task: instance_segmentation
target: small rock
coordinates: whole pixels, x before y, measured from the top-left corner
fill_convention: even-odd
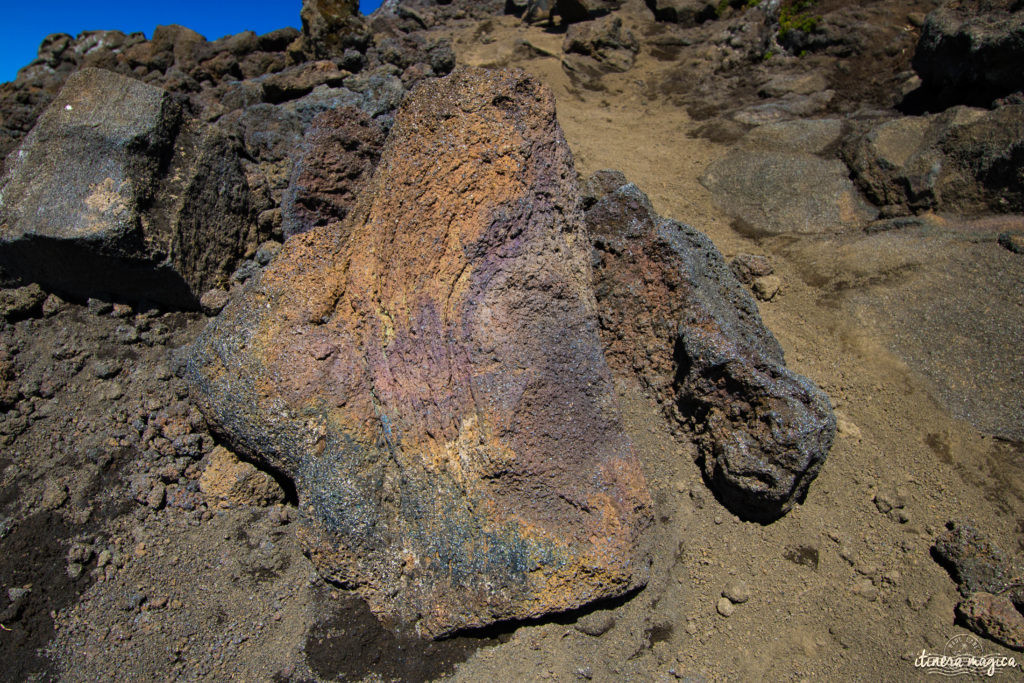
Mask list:
[[[692,619],[688,619],[685,627],[685,631],[690,635],[694,635],[699,631],[696,621]]]
[[[756,297],[762,301],[770,301],[777,295],[781,288],[781,282],[780,277],[773,275],[755,278],[751,286]]]
[[[869,578],[864,578],[857,581],[852,591],[855,594],[871,602],[872,602],[878,599],[879,592],[877,588]]]
[[[13,587],[8,589],[8,598],[11,603],[16,602],[25,598],[31,593],[31,589],[22,587]]]
[[[112,557],[112,553],[108,549],[104,549],[98,554],[96,565],[100,568],[104,567],[110,563]]]
[[[282,248],[282,243],[274,241],[267,241],[260,245],[255,255],[256,262],[263,266],[267,265],[275,258]]]
[[[55,294],[51,294],[47,296],[42,305],[42,312],[44,316],[49,317],[53,316],[61,310],[66,302]]]
[[[740,580],[729,584],[722,592],[722,596],[726,597],[732,602],[736,604],[741,604],[747,602],[751,596],[751,591],[748,585],[745,581]]]
[[[105,315],[110,314],[113,310],[113,306],[111,302],[95,298],[89,298],[87,302],[87,308],[90,313],[94,315]]]
[[[67,567],[67,573],[69,577],[73,580],[77,580],[82,575],[83,571],[83,565],[77,562],[70,562]]]
[[[767,257],[761,255],[757,255],[746,253],[740,253],[730,262],[730,268],[742,284],[751,284],[755,278],[772,275],[774,271]]]
[[[157,482],[150,491],[146,501],[147,506],[155,510],[161,509],[165,501],[166,487],[163,483]]]
[[[259,266],[254,260],[245,260],[240,263],[238,267],[232,275],[232,280],[242,284],[259,272]]]
[[[132,315],[133,309],[130,305],[122,303],[115,303],[112,307],[112,315],[117,318],[126,318]]]
[[[1005,595],[994,595],[981,591],[973,593],[970,597],[959,604],[956,609],[957,614],[970,629],[977,633],[1016,650],[1024,650],[1024,616]]]
[[[837,433],[840,437],[855,440],[859,440],[863,437],[860,428],[845,416],[837,412],[836,414],[837,422]]]
[[[583,616],[576,622],[575,627],[580,632],[593,637],[598,637],[609,631],[615,624],[615,619],[609,612],[605,611],[599,612],[592,612]]]
[[[62,506],[68,500],[68,492],[65,486],[62,482],[48,478],[45,485],[41,503],[43,508],[49,510],[54,510]]]
[[[1024,254],[1024,233],[1003,233],[998,236],[998,243],[1005,248],[1016,254]]]
[[[222,447],[216,446],[209,456],[209,462],[199,481],[199,486],[210,507],[228,508],[237,505],[266,506],[284,501],[284,493],[279,484],[268,474],[249,463],[241,461],[233,453]]]
[[[903,508],[905,504],[903,497],[899,491],[891,488],[883,487],[874,496],[874,504],[880,513],[887,514],[894,510]]]
[[[112,401],[119,399],[123,394],[123,387],[117,382],[111,382],[102,389],[101,398],[105,400]]]
[[[113,359],[95,361],[92,365],[92,372],[95,377],[99,379],[109,379],[118,375],[122,369],[120,363]]]
[[[0,289],[0,315],[8,320],[17,320],[36,315],[40,312],[47,295],[38,285],[33,283],[27,286],[14,289]]]
[[[209,316],[215,316],[225,307],[230,300],[230,296],[228,292],[219,288],[213,288],[204,293],[200,299],[200,305],[204,313]]]
[[[138,329],[131,325],[120,325],[115,329],[114,336],[117,342],[124,345],[128,345],[133,344],[139,341],[140,337]]]
[[[717,602],[716,609],[719,614],[724,617],[730,617],[734,613],[736,608],[732,601],[725,597],[721,597]]]

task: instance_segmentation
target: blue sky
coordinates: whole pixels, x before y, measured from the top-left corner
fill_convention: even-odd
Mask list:
[[[175,0],[171,2],[152,2],[100,0],[51,0],[40,5],[20,0],[0,0],[0,15],[3,19],[0,29],[0,82],[15,80],[18,69],[33,60],[44,37],[53,33],[66,33],[74,35],[86,30],[120,30],[126,33],[141,31],[151,38],[154,27],[164,24],[180,24],[197,31],[210,40],[247,30],[263,33],[286,26],[300,27],[301,0]],[[361,10],[366,15],[380,5],[381,0],[360,0]]]

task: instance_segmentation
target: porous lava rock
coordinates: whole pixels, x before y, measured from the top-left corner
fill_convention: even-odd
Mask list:
[[[570,152],[555,118],[553,95],[524,73],[459,69],[446,79],[424,82],[401,107],[376,173],[345,222],[319,227],[289,239],[279,256],[214,320],[195,343],[186,366],[194,400],[237,452],[261,461],[294,479],[302,518],[298,535],[322,576],[359,591],[377,615],[431,637],[502,620],[531,618],[623,594],[645,583],[649,566],[638,539],[650,521],[651,505],[643,473],[623,428],[600,340],[589,266],[590,248],[579,207],[579,190]]]
[[[595,287],[608,362],[617,374],[636,376],[672,419],[694,429],[708,482],[726,505],[742,517],[765,522],[779,517],[801,500],[824,462],[835,436],[836,422],[828,398],[813,382],[787,369],[781,347],[760,319],[757,307],[708,238],[689,226],[657,216],[645,195],[618,172],[601,171],[588,184],[586,223],[594,244]]]
[[[101,295],[147,300],[179,307],[195,307],[201,294],[227,275],[251,238],[249,189],[239,161],[240,143],[214,126],[201,126],[188,115],[180,101],[165,90],[100,69],[86,68],[71,75],[60,94],[6,162],[7,173],[0,182],[0,265],[10,273],[79,298]]]
[[[305,53],[317,59],[324,59],[343,56],[347,49],[358,48],[365,49],[370,40],[370,35],[360,14],[358,0],[304,0],[300,14],[303,37],[302,46]]]
[[[379,160],[385,137],[381,127],[361,111],[352,107],[338,107],[316,117],[305,136],[296,158],[282,207],[283,231],[286,237],[307,231],[313,227],[339,221],[346,216],[358,193],[371,176]]]

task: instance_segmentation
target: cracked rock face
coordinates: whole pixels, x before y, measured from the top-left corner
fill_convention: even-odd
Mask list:
[[[281,254],[205,331],[192,349],[188,369],[195,400],[238,452],[263,461],[294,479],[302,513],[301,539],[322,575],[359,591],[378,615],[434,638],[464,628],[564,611],[644,585],[648,563],[637,542],[650,521],[651,505],[641,467],[623,430],[600,338],[589,265],[590,243],[584,228],[571,154],[557,125],[552,94],[522,73],[460,69],[445,79],[422,84],[400,109],[376,173],[344,222],[314,228],[289,240]]]
[[[227,275],[244,250],[251,231],[249,189],[239,161],[240,144],[215,126],[203,128],[184,111],[179,100],[166,91],[105,70],[88,68],[70,76],[62,91],[7,160],[7,173],[0,182],[0,264],[12,273],[74,297],[111,296],[133,300],[144,299],[185,308],[196,308],[200,294]]]
[[[740,516],[765,522],[780,517],[802,498],[821,467],[835,436],[836,422],[827,396],[812,382],[786,368],[781,347],[761,321],[756,306],[709,239],[691,227],[657,216],[645,195],[617,172],[601,171],[588,181],[586,224],[594,243],[595,286],[609,363],[617,373],[634,375],[661,403],[669,417],[694,429],[702,455],[705,477],[724,503]]]

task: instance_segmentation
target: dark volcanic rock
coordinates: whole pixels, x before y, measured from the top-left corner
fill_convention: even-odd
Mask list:
[[[703,454],[705,475],[724,503],[743,517],[762,520],[775,519],[801,500],[823,463],[835,435],[836,423],[827,396],[810,381],[786,369],[781,347],[760,320],[756,306],[710,241],[691,227],[656,216],[646,196],[630,183],[598,199],[586,212],[586,222],[594,244],[595,279],[602,333],[609,362],[617,374],[634,375],[662,404],[670,418],[693,427]],[[590,181],[590,189],[609,185],[621,175],[602,172],[608,182]]]
[[[523,73],[467,70],[421,85],[400,110],[377,171],[346,221],[291,237],[278,257],[205,329],[187,362],[195,401],[239,453],[264,462],[294,478],[302,514],[301,539],[323,576],[358,590],[374,611],[432,637],[505,619],[529,618],[624,593],[646,581],[647,565],[636,544],[650,517],[650,504],[641,468],[620,423],[611,377],[602,351],[590,278],[588,241],[584,231],[571,155],[555,119],[553,96]]]
[[[1014,568],[1006,554],[969,521],[949,522],[947,530],[936,539],[933,550],[938,560],[947,568],[965,597],[975,592],[1002,593],[1024,574],[1020,568]],[[1024,586],[1020,586],[1019,594],[1024,596]]]
[[[340,57],[350,48],[365,49],[370,40],[370,36],[363,20],[359,14],[358,0],[304,0],[300,14],[302,23],[303,49],[310,56],[317,59]]]
[[[991,111],[956,107],[934,116],[898,118],[878,125],[850,142],[843,148],[843,154],[858,184],[872,201],[880,206],[901,207],[908,211],[941,210],[969,213],[983,211],[1024,212],[1024,105],[1008,105]]]
[[[716,3],[705,0],[646,0],[646,3],[658,21],[677,23],[687,26],[691,26],[716,18]]]
[[[995,99],[1024,89],[1024,71],[1020,68],[1024,61],[1024,6],[1017,0],[949,0],[927,16],[913,60],[913,67],[941,104],[963,103],[985,105]]]
[[[326,112],[315,119],[307,132],[293,168],[290,183],[283,202],[283,232],[286,237],[306,231],[314,227],[341,220],[346,216],[360,190],[369,179],[379,160],[385,137],[382,129],[361,111],[350,107],[343,107]]]
[[[0,264],[12,273],[81,298],[104,293],[133,300],[147,299],[175,306],[195,307],[199,295],[228,273],[250,237],[249,190],[240,166],[238,143],[211,125],[201,129],[183,113],[180,103],[167,92],[101,69],[87,69],[76,72],[6,164],[7,172],[0,185]]]

